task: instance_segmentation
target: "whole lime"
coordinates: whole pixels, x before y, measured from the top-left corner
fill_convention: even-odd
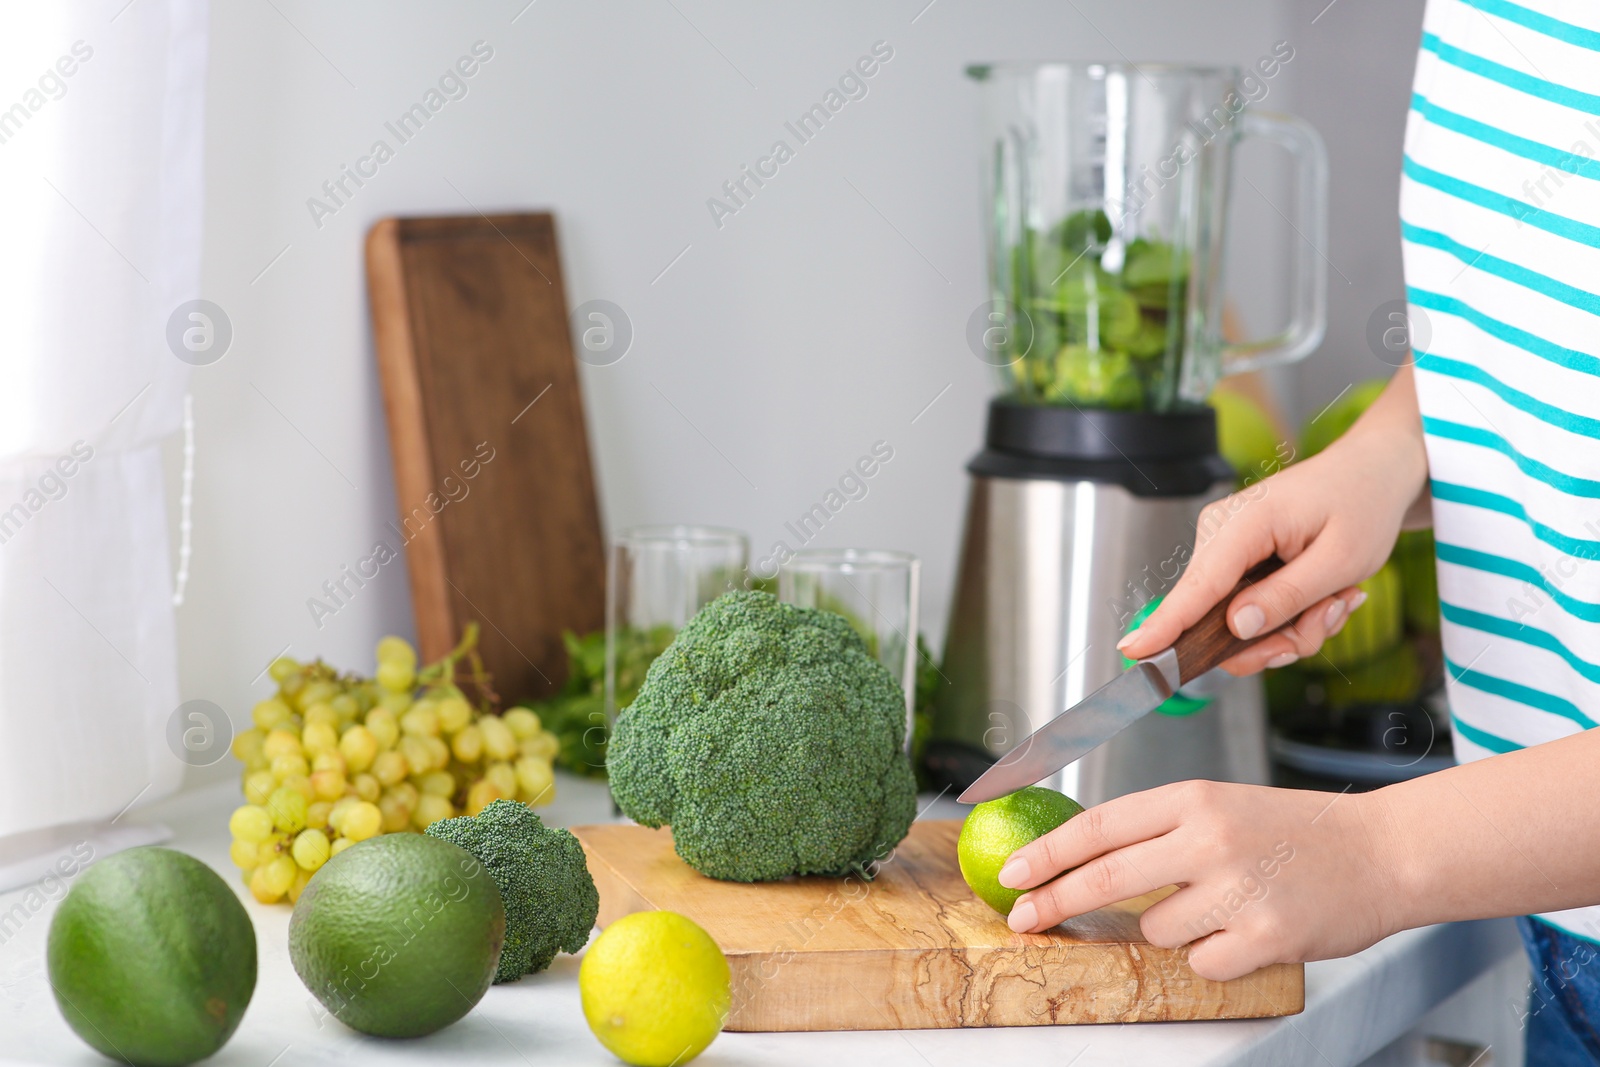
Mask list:
[[[1086,810],[1074,800],[1057,791],[1038,786],[1031,786],[997,799],[976,805],[964,821],[957,843],[958,863],[964,879],[976,895],[1002,915],[1008,915],[1015,902],[1025,891],[1006,888],[997,881],[999,870],[1014,851],[1061,825]]]
[[[106,1056],[143,1067],[175,1067],[199,1061],[218,1051],[234,1033],[252,996],[258,972],[255,934],[246,910],[228,884],[206,865],[182,852],[141,846],[96,862],[79,877],[51,920],[47,952],[49,976],[61,1014],[81,1039]]]
[[[609,1051],[633,1067],[667,1067],[684,1064],[702,1052],[721,1031],[731,1004],[731,973],[725,957],[711,937],[693,921],[670,911],[649,911],[630,914],[610,924],[587,950],[580,968],[579,984],[583,1010],[592,1032]]]
[[[420,834],[394,833],[368,839],[339,853],[320,868],[301,894],[289,923],[289,950],[294,969],[311,992],[337,1019],[360,1032],[383,1037],[414,1037],[431,1033],[460,1019],[477,1004],[493,981],[504,939],[505,917],[500,893],[491,875],[474,856],[450,842]]]
[[[1318,654],[1299,661],[1307,670],[1323,672],[1346,672],[1362,664],[1370,662],[1393,648],[1404,638],[1404,593],[1402,575],[1398,565],[1391,560],[1370,577],[1359,583],[1358,588],[1367,594],[1367,599],[1360,608],[1351,614],[1340,632],[1325,640]]]
[[[1388,385],[1388,378],[1366,380],[1351,387],[1315,417],[1301,430],[1301,458],[1308,458],[1323,450],[1351,427],[1372,404]]]
[[[1207,401],[1216,411],[1219,452],[1235,470],[1238,480],[1255,482],[1276,471],[1283,462],[1279,452],[1280,435],[1269,414],[1256,400],[1243,394],[1226,390],[1217,390]]]

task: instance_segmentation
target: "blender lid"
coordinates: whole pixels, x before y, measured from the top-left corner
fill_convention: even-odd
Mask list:
[[[969,472],[982,477],[1096,482],[1120,485],[1139,497],[1192,496],[1210,492],[1220,483],[1232,484],[1236,474],[1218,452],[1215,411],[1206,404],[1164,412],[1112,410],[1029,403],[998,397],[990,401],[984,450],[968,464]]]

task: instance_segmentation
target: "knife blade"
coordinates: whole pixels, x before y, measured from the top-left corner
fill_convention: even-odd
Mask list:
[[[1249,570],[1231,592],[1223,598],[1163,652],[1137,662],[1120,675],[1034,732],[988,769],[959,796],[959,803],[974,804],[995,799],[1037,782],[1098,747],[1167,700],[1180,687],[1212,670],[1218,665],[1278,630],[1274,628],[1245,641],[1235,637],[1226,625],[1226,612],[1236,594],[1280,568],[1283,562],[1273,555]]]

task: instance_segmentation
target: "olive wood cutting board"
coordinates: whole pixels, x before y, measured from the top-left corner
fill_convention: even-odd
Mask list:
[[[776,883],[744,884],[709,880],[686,865],[674,852],[670,832],[623,824],[575,827],[600,893],[600,927],[632,912],[657,909],[679,912],[701,925],[726,953],[732,972],[734,996],[726,1028],[733,1031],[869,1030],[1257,1018],[1299,1013],[1304,1007],[1304,966],[1276,964],[1230,982],[1209,981],[1193,974],[1182,951],[1153,947],[1139,934],[1139,916],[1168,890],[1081,915],[1043,934],[1015,934],[963,882],[955,859],[959,821],[925,821],[916,824],[870,883],[856,878],[800,878]]]
[[[547,213],[384,219],[372,226],[365,245],[369,296],[392,451],[399,516],[383,539],[406,554],[421,657],[431,662],[453,647],[468,621],[480,622],[480,649],[500,695],[508,700],[550,696],[566,677],[563,629],[585,634],[604,625],[605,565],[600,523],[553,218]]]

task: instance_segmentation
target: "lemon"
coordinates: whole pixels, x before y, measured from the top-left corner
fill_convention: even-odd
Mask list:
[[[583,1010],[590,1028],[605,1048],[633,1067],[669,1067],[686,1063],[705,1049],[722,1029],[731,1001],[730,967],[718,946],[700,926],[679,914],[663,911],[633,913],[611,923],[589,948],[580,967],[579,984]]]
[[[1031,786],[997,799],[979,804],[969,813],[962,827],[957,843],[958,863],[964,879],[977,896],[1005,916],[1024,891],[1002,887],[996,876],[1008,857],[1017,849],[1061,825],[1084,810],[1077,802],[1059,792],[1043,787]]]

